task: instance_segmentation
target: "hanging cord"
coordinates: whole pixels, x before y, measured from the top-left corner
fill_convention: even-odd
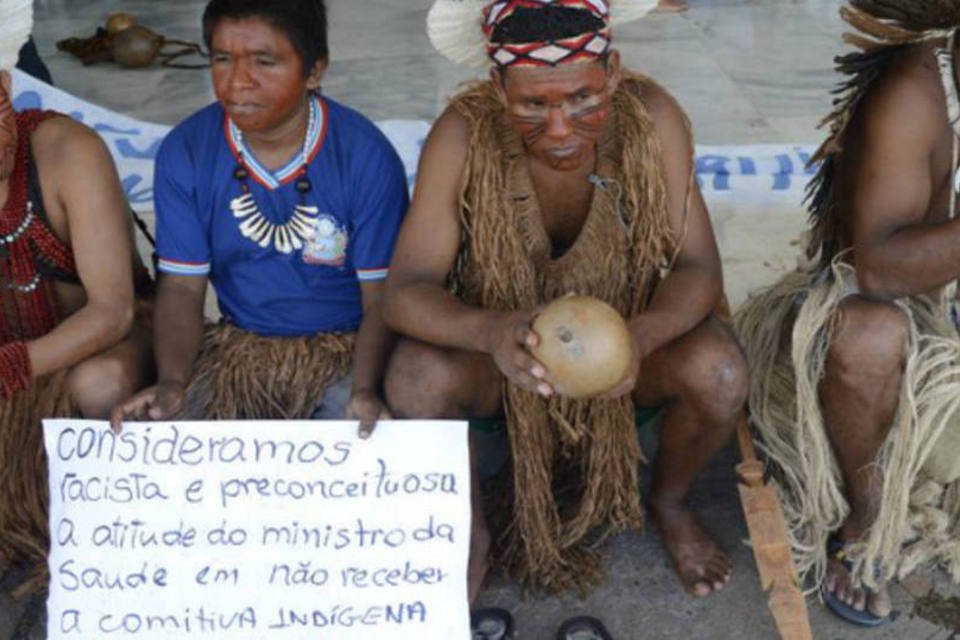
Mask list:
[[[146,239],[153,249],[156,249],[156,242],[154,237],[150,231],[147,224],[132,207],[129,210],[135,224]]]
[[[613,178],[606,178],[594,173],[590,173],[587,178],[588,182],[609,195],[616,204],[619,220],[625,232],[629,227],[629,219],[623,203],[623,187],[617,179]],[[615,187],[616,193],[612,193],[611,187]]]
[[[209,59],[210,55],[199,44],[185,41],[165,38],[161,45],[161,49],[157,57],[161,66],[179,69],[204,69],[210,67]],[[185,56],[190,56],[195,55],[205,59],[205,62],[192,64],[187,63],[173,62],[176,60]],[[169,45],[177,46],[181,49],[166,53],[163,49]]]

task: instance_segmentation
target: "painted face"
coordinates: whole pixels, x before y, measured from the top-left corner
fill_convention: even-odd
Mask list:
[[[604,129],[610,110],[610,99],[618,77],[618,67],[612,58],[608,65],[597,62],[562,65],[550,68],[512,67],[499,74],[501,91],[513,128],[523,140],[528,151],[537,159],[557,170],[573,170],[581,167],[583,162],[593,158],[592,152]]]
[[[302,58],[284,33],[258,17],[245,19],[223,19],[215,27],[211,40],[211,56],[213,88],[219,101],[235,124],[245,133],[270,134],[305,116],[308,92],[319,88],[326,62],[319,63],[309,76],[305,76]]]
[[[0,181],[8,179],[13,170],[17,143],[17,136],[15,116],[12,104],[12,94],[11,79],[8,71],[0,71]]]

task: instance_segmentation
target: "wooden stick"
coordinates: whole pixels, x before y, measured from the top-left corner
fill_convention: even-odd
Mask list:
[[[804,596],[799,588],[784,517],[776,487],[764,482],[763,464],[758,460],[746,416],[744,415],[737,427],[737,435],[742,461],[736,468],[742,482],[739,490],[762,588],[767,595],[769,608],[774,618],[780,637],[784,640],[809,640],[813,638]]]

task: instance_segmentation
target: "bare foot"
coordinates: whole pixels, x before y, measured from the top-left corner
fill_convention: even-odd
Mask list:
[[[684,0],[660,0],[655,10],[657,12],[661,12],[665,13],[670,12],[675,13],[688,11],[689,7]]]
[[[720,590],[729,582],[733,568],[728,557],[712,540],[699,524],[691,511],[682,505],[666,506],[651,506],[651,514],[661,534],[663,541],[672,560],[674,568],[687,591],[696,597],[704,597]]]
[[[890,615],[892,604],[891,598],[887,584],[883,582],[879,583],[878,589],[874,591],[854,587],[850,571],[838,560],[831,558],[828,562],[824,585],[826,590],[834,595],[843,602],[858,611],[868,610],[872,614],[880,618],[885,618]]]
[[[485,526],[474,526],[471,535],[471,545],[468,568],[468,592],[469,602],[472,604],[478,596],[489,569],[490,534]]]

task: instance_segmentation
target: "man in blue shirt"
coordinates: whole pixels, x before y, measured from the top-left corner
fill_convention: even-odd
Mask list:
[[[380,296],[400,222],[408,204],[405,173],[397,155],[383,134],[361,115],[318,94],[328,57],[325,8],[322,0],[271,2],[251,0],[212,0],[204,13],[204,37],[211,51],[213,85],[218,101],[179,124],[163,143],[157,161],[155,187],[160,281],[156,315],[157,384],[116,409],[114,419],[161,419],[174,415],[208,419],[309,417],[323,403],[323,417],[359,418],[366,429],[387,412],[380,399],[381,374],[392,341],[379,313]],[[208,279],[214,286],[224,321],[203,331],[203,301]],[[348,384],[350,399],[345,410],[330,409],[330,389],[345,391]]]

